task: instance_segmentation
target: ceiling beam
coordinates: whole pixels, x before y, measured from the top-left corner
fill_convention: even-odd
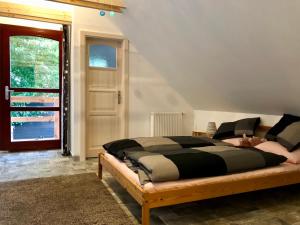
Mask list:
[[[14,18],[26,19],[40,21],[53,23],[60,24],[71,24],[72,22],[72,17],[71,12],[67,11],[51,9],[44,7],[38,7],[34,6],[11,3],[1,2],[0,7],[0,16],[2,16]]]
[[[72,5],[80,6],[90,8],[101,10],[113,11],[118,12],[122,12],[122,9],[126,8],[124,3],[123,0],[47,0],[50,1],[67,4]]]

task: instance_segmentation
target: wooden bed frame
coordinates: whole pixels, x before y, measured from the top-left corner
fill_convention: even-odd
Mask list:
[[[271,175],[263,175],[252,178],[245,178],[240,180],[222,181],[206,184],[201,184],[185,187],[175,187],[160,191],[147,191],[143,189],[141,185],[137,184],[132,178],[130,178],[123,173],[115,166],[111,164],[104,152],[99,154],[98,171],[98,176],[101,180],[103,169],[111,174],[128,192],[142,207],[142,225],[150,225],[150,209],[155,208],[179,204],[218,197],[253,191],[271,188],[300,183],[300,172],[298,171],[275,173]],[[270,128],[266,126],[259,126],[258,132],[264,133]]]
[[[120,170],[110,163],[104,153],[99,153],[99,166],[98,175],[101,180],[103,169],[111,174],[128,192],[142,207],[142,225],[150,225],[150,209],[165,206],[173,205],[218,197],[241,193],[265,189],[282,186],[293,184],[300,183],[300,172],[298,171],[259,176],[254,178],[246,178],[241,180],[231,181],[223,181],[206,184],[201,184],[182,188],[180,187],[176,187],[161,191],[146,191],[132,179],[123,174]]]

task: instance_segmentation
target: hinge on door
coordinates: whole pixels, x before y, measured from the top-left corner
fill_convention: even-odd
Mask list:
[[[121,104],[121,91],[118,91],[118,104]]]

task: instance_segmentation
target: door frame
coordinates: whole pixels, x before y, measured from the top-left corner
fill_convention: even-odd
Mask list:
[[[0,122],[5,127],[0,129],[0,137],[4,137],[4,141],[0,143],[0,150],[8,150],[12,152],[21,151],[25,151],[29,150],[33,151],[38,150],[44,150],[61,148],[61,142],[62,138],[61,134],[62,122],[61,124],[62,113],[61,111],[62,107],[61,103],[62,95],[62,75],[63,39],[63,33],[59,31],[53,30],[44,29],[27,27],[16,25],[0,24],[0,28],[4,28],[0,29],[0,33],[1,37],[5,36],[9,37],[11,33],[13,37],[14,36],[21,35],[26,35],[46,38],[54,40],[59,41],[59,91],[59,102],[60,104],[58,108],[59,116],[60,120],[59,127],[60,138],[56,140],[27,141],[21,141],[10,144],[11,142],[9,133],[3,132],[9,128],[10,128],[10,120],[4,116],[2,117]],[[7,43],[1,39],[3,43],[0,43],[1,48],[4,49],[4,54],[1,54],[0,58],[1,64],[0,63],[1,68],[0,72],[3,76],[8,69],[9,59],[4,58],[5,55],[9,55],[9,42]],[[0,76],[0,91],[1,89],[0,98],[2,98],[0,105],[1,109],[9,111],[10,106],[9,108],[5,103],[3,95],[3,92],[5,84],[9,84],[9,77]],[[52,111],[53,108],[44,107],[39,111]],[[51,89],[44,89],[40,92],[52,93],[54,91]],[[27,91],[38,91],[34,88],[26,88]],[[19,88],[12,88],[18,91],[24,91],[23,89]],[[26,108],[18,108],[19,111],[26,111]],[[14,31],[6,30],[5,28],[10,29],[15,29]],[[8,44],[8,47],[4,48],[4,44]],[[36,110],[38,108],[32,108],[32,110]],[[40,143],[38,147],[36,143]],[[10,145],[9,149],[5,149]],[[30,109],[31,111],[30,107],[25,107]]]
[[[112,40],[121,42],[123,54],[122,65],[122,85],[120,89],[123,97],[122,99],[124,103],[120,110],[123,117],[121,120],[121,131],[123,138],[127,138],[129,133],[129,41],[124,36],[118,35],[101,33],[86,31],[80,31],[80,59],[79,59],[81,71],[80,72],[80,81],[82,81],[80,84],[80,90],[76,90],[80,92],[81,110],[81,114],[79,123],[81,124],[79,133],[79,137],[74,137],[79,139],[80,146],[76,146],[80,148],[80,160],[82,161],[86,159],[86,150],[87,146],[86,139],[86,82],[87,77],[86,64],[86,43],[88,38],[95,38],[107,40]],[[74,119],[74,107],[73,109],[73,116],[72,121],[75,122]],[[72,141],[72,146],[74,146],[74,141]]]

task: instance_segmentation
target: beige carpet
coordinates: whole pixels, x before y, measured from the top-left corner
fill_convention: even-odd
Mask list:
[[[46,178],[42,178],[23,181],[0,183],[0,224],[3,225],[84,225],[129,225],[133,224],[130,219],[117,203],[105,186],[100,181],[95,174],[81,174],[79,175],[65,176]]]

